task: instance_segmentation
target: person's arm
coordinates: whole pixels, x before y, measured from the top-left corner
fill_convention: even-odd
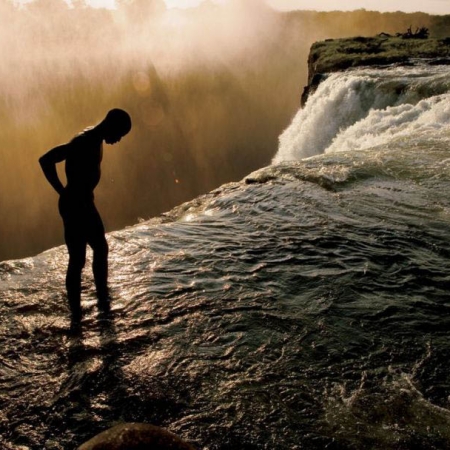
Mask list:
[[[39,162],[46,178],[50,184],[60,196],[64,192],[64,187],[59,178],[57,172],[56,168],[56,164],[66,159],[69,147],[69,144],[64,144],[50,150],[39,159]]]

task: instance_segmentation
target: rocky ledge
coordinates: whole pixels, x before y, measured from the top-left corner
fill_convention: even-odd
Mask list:
[[[394,65],[412,65],[420,63],[439,64],[450,64],[450,38],[440,39],[429,38],[419,33],[412,33],[409,29],[408,32],[394,36],[382,33],[374,37],[359,37],[339,39],[330,39],[314,43],[311,48],[308,59],[308,84],[304,89],[301,101],[303,107],[309,95],[313,93],[321,82],[328,74],[362,66],[383,67]]]

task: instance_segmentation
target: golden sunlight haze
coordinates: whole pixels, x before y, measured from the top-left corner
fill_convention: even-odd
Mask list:
[[[41,173],[37,158],[53,147],[70,139],[84,127],[96,124],[109,108],[119,107],[128,111],[133,119],[133,131],[117,148],[105,150],[102,180],[96,191],[97,202],[108,232],[157,215],[230,181],[238,181],[251,172],[270,163],[278,147],[278,138],[299,108],[301,93],[307,79],[307,60],[310,47],[314,41],[351,35],[372,36],[380,32],[393,33],[421,26],[428,27],[433,38],[447,38],[450,18],[418,14],[363,12],[337,12],[321,13],[302,11],[282,13],[260,6],[262,0],[230,0],[224,5],[206,3],[200,8],[166,10],[164,0],[116,0],[115,10],[106,9],[96,0],[96,8],[84,8],[84,0],[72,0],[73,8],[66,8],[63,0],[36,0],[16,9],[12,0],[0,1],[0,48],[3,60],[0,70],[1,101],[0,164],[3,170],[0,180],[0,236],[0,260],[28,256],[64,242],[54,194]]]

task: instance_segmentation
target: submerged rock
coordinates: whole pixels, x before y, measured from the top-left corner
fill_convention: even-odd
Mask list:
[[[180,438],[164,429],[156,426],[138,423],[124,423],[111,428],[99,434],[87,442],[81,445],[77,450],[175,450],[193,450],[195,448],[180,439]]]

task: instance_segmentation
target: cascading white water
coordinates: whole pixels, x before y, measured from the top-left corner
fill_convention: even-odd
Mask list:
[[[409,136],[413,133],[418,136],[428,133],[445,133],[450,127],[450,83],[448,66],[422,67],[387,69],[360,69],[332,75],[323,82],[308,100],[304,108],[300,109],[290,125],[280,137],[279,151],[274,158],[273,163],[298,160],[318,154],[337,151],[360,150],[383,145],[395,139]]]

